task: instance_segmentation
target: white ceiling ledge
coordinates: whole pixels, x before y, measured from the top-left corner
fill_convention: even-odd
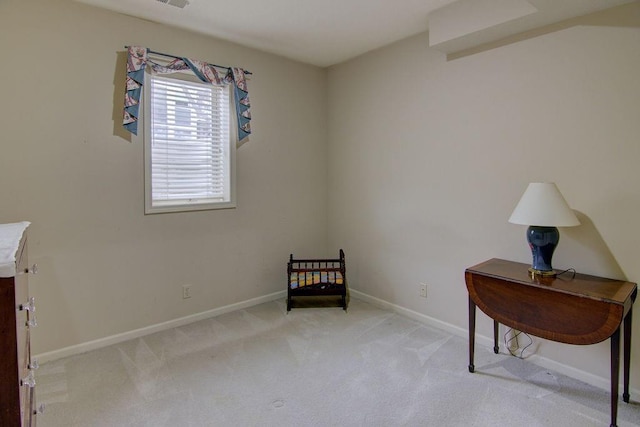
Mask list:
[[[632,0],[459,0],[433,11],[428,15],[429,37],[429,46],[450,55],[465,51],[521,33],[572,18],[631,2]]]

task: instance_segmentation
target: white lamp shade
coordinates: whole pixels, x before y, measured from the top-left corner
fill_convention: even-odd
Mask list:
[[[508,221],[515,224],[549,227],[567,227],[580,225],[580,222],[558,189],[555,183],[530,183]]]

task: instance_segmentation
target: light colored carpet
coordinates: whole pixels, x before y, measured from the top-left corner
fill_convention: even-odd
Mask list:
[[[543,426],[581,427],[609,425],[609,393],[603,390],[541,368],[531,363],[505,354],[495,355],[491,349],[477,345],[474,375],[468,372],[468,341],[352,298],[347,313],[336,307],[294,309],[287,315],[284,301],[270,302],[87,353],[43,364],[37,373],[39,402],[47,403],[46,413],[38,419],[39,427],[58,426],[391,426]],[[620,403],[618,421],[619,427],[640,425],[640,406],[636,395],[630,404]]]

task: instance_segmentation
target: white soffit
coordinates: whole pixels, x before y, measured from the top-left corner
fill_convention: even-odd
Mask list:
[[[430,13],[428,19],[430,46],[445,53],[450,54],[473,48],[478,46],[541,27],[627,3],[634,0],[458,0]]]
[[[428,18],[429,30],[429,46],[437,46],[443,43],[505,23],[538,12],[538,10],[526,0],[460,0],[441,8],[431,13]]]

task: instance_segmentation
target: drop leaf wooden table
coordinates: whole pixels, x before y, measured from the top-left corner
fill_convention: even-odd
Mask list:
[[[474,373],[475,319],[476,306],[494,320],[494,352],[498,354],[498,328],[500,323],[517,330],[542,338],[562,343],[582,345],[594,344],[611,338],[611,426],[616,426],[618,398],[620,354],[620,330],[624,321],[624,378],[623,401],[629,402],[629,379],[631,340],[632,307],[637,295],[637,284],[589,275],[568,273],[554,277],[532,276],[528,269],[529,265],[500,259],[492,259],[465,270],[465,279],[469,297],[469,371]]]

